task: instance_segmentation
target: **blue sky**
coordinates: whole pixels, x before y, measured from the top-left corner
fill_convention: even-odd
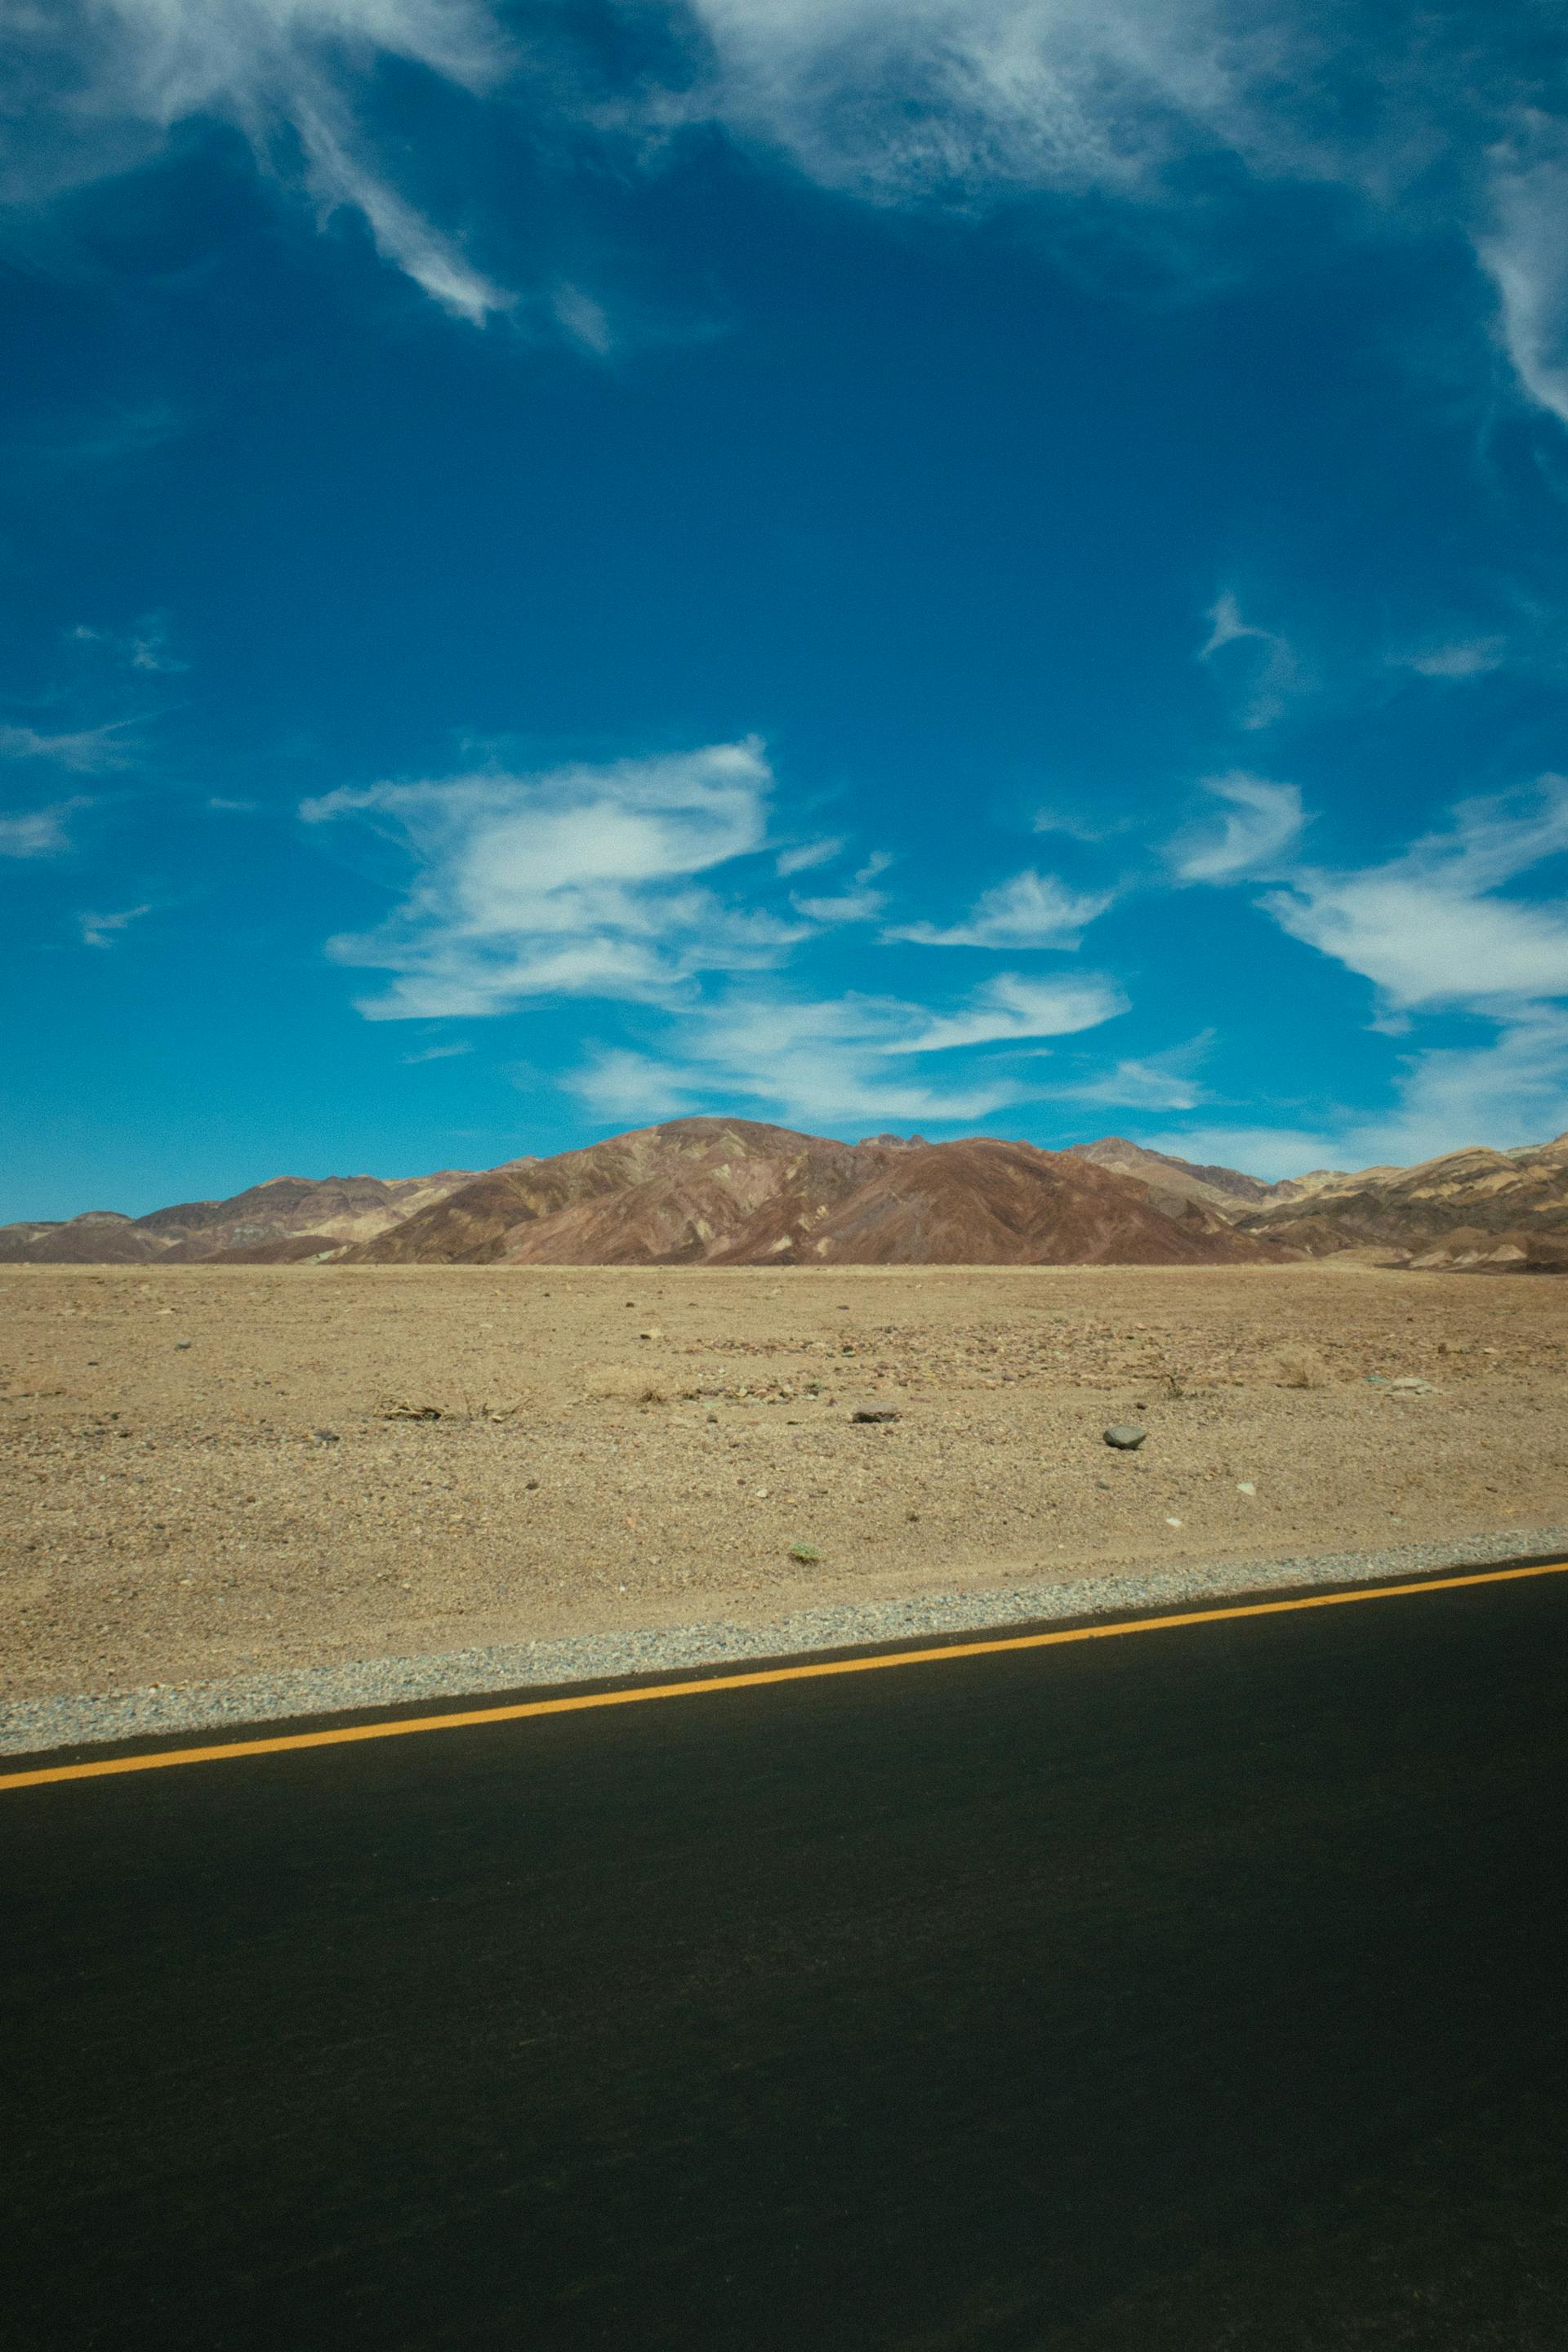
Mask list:
[[[1568,1127],[1568,57],[1555,8],[1026,0],[614,0],[510,8],[468,0],[67,0],[3,35],[9,136],[0,187],[7,374],[0,400],[0,895],[7,1003],[3,1217],[226,1193],[268,1174],[489,1165],[689,1110],[726,1110],[832,1133],[994,1131],[1055,1146],[1110,1131],[1273,1175],[1535,1139]]]

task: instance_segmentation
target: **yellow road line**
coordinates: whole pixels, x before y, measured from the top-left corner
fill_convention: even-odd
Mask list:
[[[1244,1604],[879,1654],[833,1660],[436,1715],[153,1752],[0,1775],[1,1790],[500,1723],[527,1718],[1028,1650],[1179,1628],[1530,1579],[1568,1571],[1568,1559],[1401,1584],[1311,1594],[1284,1601]]]

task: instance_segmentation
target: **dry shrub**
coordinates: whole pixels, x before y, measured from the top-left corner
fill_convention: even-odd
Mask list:
[[[618,1366],[603,1368],[588,1375],[584,1383],[584,1396],[589,1402],[660,1404],[669,1402],[669,1390],[657,1376],[641,1367]]]
[[[1280,1352],[1276,1360],[1277,1383],[1283,1387],[1300,1390],[1321,1389],[1330,1385],[1331,1375],[1321,1354],[1310,1349],[1299,1348]]]

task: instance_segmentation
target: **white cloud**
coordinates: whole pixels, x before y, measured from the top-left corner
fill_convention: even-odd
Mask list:
[[[586,350],[603,358],[614,348],[616,338],[605,306],[583,289],[563,284],[551,295],[549,307],[556,322],[572,340]]]
[[[1080,975],[1036,981],[1018,974],[1000,974],[974,992],[966,1009],[956,1015],[932,1015],[885,1050],[897,1054],[923,1054],[1007,1041],[1017,1042],[1075,1034],[1099,1025],[1128,1011],[1128,1001],[1117,984],[1097,977]]]
[[[1036,812],[1031,820],[1031,829],[1038,835],[1059,835],[1083,844],[1098,844],[1129,829],[1131,820],[1126,815],[1106,818],[1087,816],[1080,812],[1066,811],[1058,807],[1043,807]]]
[[[1005,974],[977,992],[961,1012],[947,1016],[900,1000],[852,994],[825,1003],[762,995],[741,997],[682,1019],[675,1053],[663,1058],[616,1049],[602,1051],[569,1083],[574,1092],[604,1119],[663,1118],[711,1102],[757,1101],[788,1119],[835,1129],[874,1120],[948,1124],[979,1119],[1030,1093],[1008,1069],[993,1062],[942,1082],[913,1075],[909,1059],[993,1044],[1026,1045],[1094,1026],[1126,1009],[1120,992],[1105,982],[1037,982]]]
[[[1426,677],[1447,680],[1466,679],[1491,673],[1500,667],[1506,656],[1506,641],[1501,635],[1482,635],[1433,646],[1420,651],[1397,656],[1397,664]]]
[[[1175,1111],[1190,1110],[1206,1098],[1205,1090],[1195,1079],[1194,1073],[1210,1053],[1215,1033],[1210,1030],[1177,1046],[1149,1056],[1121,1060],[1100,1076],[1051,1089],[1058,1098],[1133,1108]]]
[[[1281,635],[1245,621],[1236,596],[1226,590],[1209,611],[1210,633],[1196,658],[1208,664],[1227,649],[1237,646],[1258,648],[1258,654],[1247,656],[1247,688],[1237,722],[1249,731],[1262,730],[1279,717],[1299,681],[1299,665],[1290,645]]]
[[[74,643],[103,646],[132,670],[156,674],[184,673],[191,666],[174,653],[168,642],[169,633],[167,615],[151,613],[121,635],[81,623],[68,633]]]
[[[301,808],[307,823],[363,820],[395,839],[416,860],[415,880],[401,907],[376,931],[331,942],[336,959],[395,973],[389,992],[361,1006],[374,1019],[493,1013],[546,997],[595,996],[650,1003],[675,1001],[697,973],[767,966],[804,932],[773,914],[729,906],[693,878],[764,846],[770,772],[760,743],[751,740],[687,753],[523,775],[493,773],[337,791]]]
[[[1478,252],[1498,291],[1498,334],[1521,383],[1531,400],[1568,423],[1568,248],[1563,226],[1568,213],[1568,156],[1564,152],[1563,125],[1550,123],[1538,113],[1527,118],[1526,153],[1500,152],[1492,184],[1492,220],[1477,240]]]
[[[1426,13],[1415,37],[1405,16],[1325,0],[673,0],[629,12],[656,34],[619,84],[592,28],[575,50],[572,10],[514,11],[500,0],[61,0],[11,10],[5,58],[15,133],[0,197],[24,203],[146,162],[178,124],[215,118],[237,127],[266,170],[298,184],[323,217],[345,208],[362,217],[381,253],[452,315],[479,324],[513,299],[419,208],[405,183],[422,161],[418,139],[377,141],[374,88],[389,59],[419,68],[450,89],[531,108],[533,152],[564,158],[595,137],[644,159],[686,131],[711,131],[784,157],[816,182],[874,204],[978,207],[1032,191],[1133,206],[1162,235],[1189,195],[1192,162],[1228,157],[1258,180],[1336,184],[1361,195],[1382,226],[1402,217],[1418,233],[1458,221],[1499,290],[1500,336],[1525,395],[1568,417],[1563,213],[1563,131],[1544,110],[1542,58],[1556,26],[1548,7]],[[530,305],[590,351],[613,340],[600,300],[567,278],[543,286]]]
[[[1500,1023],[1483,1045],[1426,1048],[1401,1056],[1393,1102],[1375,1114],[1341,1112],[1316,1129],[1218,1124],[1171,1130],[1150,1139],[1152,1146],[1197,1161],[1236,1167],[1271,1181],[1327,1167],[1352,1171],[1370,1167],[1413,1165],[1477,1143],[1501,1150],[1550,1139],[1568,1125],[1568,1010],[1537,1005]]]
[[[827,838],[790,846],[779,852],[775,860],[775,872],[781,877],[786,877],[832,861],[841,855],[846,845],[842,838]]]
[[[1382,229],[1403,218],[1413,231],[1467,226],[1499,293],[1500,338],[1524,395],[1568,422],[1568,137],[1540,64],[1559,28],[1550,5],[1409,13],[1298,0],[690,0],[709,41],[709,72],[664,109],[668,119],[718,121],[734,135],[778,150],[816,181],[881,205],[942,202],[970,208],[1031,190],[1139,204],[1150,224],[1163,225],[1187,191],[1177,173],[1197,158],[1229,155],[1258,179],[1339,185],[1362,197]]]
[[[0,856],[21,858],[54,855],[70,848],[67,820],[77,810],[92,804],[86,797],[78,796],[38,809],[0,816]]]
[[[889,940],[938,947],[972,947],[1005,950],[1076,948],[1086,927],[1110,905],[1115,893],[1075,893],[1056,878],[1028,869],[984,892],[964,921],[946,929],[925,921],[889,929],[883,935]]]
[[[1208,5],[1178,11],[1151,0],[694,0],[693,12],[710,39],[713,72],[687,107],[713,112],[733,131],[784,150],[814,179],[886,203],[934,194],[973,196],[1009,187],[1142,189],[1192,143],[1193,125],[1224,118],[1247,71],[1247,37],[1237,24],[1227,47],[1220,39],[1226,11]]]
[[[461,1057],[469,1054],[474,1050],[470,1043],[434,1044],[423,1049],[406,1054],[401,1057],[405,1066],[411,1066],[448,1058]]]
[[[1568,1122],[1568,1006],[1550,1000],[1568,998],[1568,901],[1503,895],[1510,886],[1568,850],[1568,779],[1548,774],[1531,792],[1462,803],[1449,824],[1374,867],[1346,872],[1302,867],[1290,872],[1259,903],[1288,933],[1373,983],[1380,996],[1371,1029],[1393,1039],[1414,1035],[1423,1016],[1461,1014],[1485,1021],[1490,1033],[1485,1045],[1421,1045],[1399,1054],[1394,1103],[1377,1114],[1342,1111],[1315,1130],[1213,1125],[1156,1138],[1158,1147],[1277,1177],[1323,1166],[1351,1168],[1422,1160],[1473,1141],[1505,1148],[1553,1135]],[[1255,867],[1221,859],[1203,879],[1240,879]]]
[[[1276,873],[1302,830],[1304,819],[1299,789],[1237,772],[1205,780],[1205,789],[1228,805],[1217,833],[1200,828],[1179,836],[1167,852],[1176,875],[1182,881],[1215,883],[1254,875]]]
[[[1127,999],[1111,980],[1088,973],[1046,978],[1003,971],[960,999],[931,1005],[864,992],[818,997],[742,979],[778,967],[795,950],[823,943],[825,926],[873,917],[880,901],[870,882],[893,860],[879,851],[859,866],[852,891],[800,904],[801,920],[782,917],[768,902],[780,889],[766,852],[771,772],[755,740],[686,753],[523,775],[491,772],[337,791],[301,808],[306,823],[375,828],[414,864],[401,904],[371,933],[329,943],[338,961],[391,972],[391,985],[360,1005],[374,1020],[486,1015],[575,996],[670,1018],[668,1047],[652,1053],[607,1037],[569,1085],[602,1117],[660,1118],[698,1102],[758,1101],[830,1126],[868,1118],[965,1121],[1024,1095],[1018,1077],[995,1058],[1040,1055],[1049,1040],[1081,1034],[1127,1011]],[[1010,926],[1037,944],[1047,904],[1056,944],[1065,908],[1031,877],[1026,902],[1013,883],[980,904],[986,944],[999,944]],[[710,877],[733,866],[723,892]]]
[[[129,719],[111,722],[91,729],[48,734],[26,725],[0,725],[0,758],[17,760],[43,760],[77,772],[100,772],[130,765],[134,754],[121,740],[126,729],[137,722]]]
[[[1430,835],[1381,866],[1351,873],[1301,870],[1262,904],[1287,932],[1373,982],[1394,1009],[1517,1001],[1568,993],[1568,907],[1560,901],[1531,901],[1496,896],[1503,886],[1568,848],[1568,779],[1548,776],[1529,797],[1468,803],[1456,811],[1452,832]]]
[[[1499,1024],[1494,1038],[1483,1046],[1428,1048],[1404,1058],[1397,1110],[1385,1119],[1362,1122],[1350,1129],[1352,1146],[1368,1160],[1418,1161],[1479,1140],[1501,1149],[1549,1139],[1568,1125],[1568,1010],[1537,1005]]]
[[[700,1108],[707,1081],[705,1074],[659,1063],[650,1056],[625,1048],[600,1048],[585,1066],[564,1082],[596,1119],[641,1125],[680,1116]]]
[[[14,200],[124,169],[151,155],[177,124],[204,118],[224,120],[242,131],[264,169],[299,176],[322,219],[345,207],[362,216],[379,252],[449,312],[478,324],[510,300],[402,194],[355,109],[360,89],[386,59],[398,58],[476,95],[496,87],[508,66],[499,11],[482,0],[100,0],[100,5],[25,12],[11,21],[11,64],[19,88],[24,69],[36,78],[28,96],[43,123],[26,163],[12,163],[8,192]]]
[[[106,913],[81,913],[77,919],[82,944],[103,950],[110,948],[129,926],[153,911],[150,903],[127,909]]]
[[[792,903],[797,911],[810,921],[826,926],[869,922],[879,919],[886,905],[886,894],[873,890],[862,889],[830,897],[794,898]]]

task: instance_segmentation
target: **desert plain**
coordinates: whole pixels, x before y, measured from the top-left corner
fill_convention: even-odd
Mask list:
[[[1568,1286],[1548,1277],[1421,1275],[1340,1263],[1281,1267],[796,1268],[15,1267],[0,1277],[0,1691],[16,1699],[723,1618],[756,1622],[795,1610],[1192,1561],[1242,1561],[1524,1530],[1568,1519]],[[1104,1427],[1132,1420],[1149,1433],[1136,1453],[1110,1450]]]

